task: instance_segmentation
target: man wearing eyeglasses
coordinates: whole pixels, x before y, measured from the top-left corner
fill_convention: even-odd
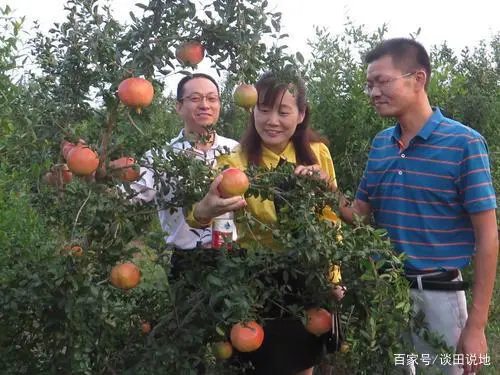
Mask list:
[[[176,110],[185,125],[178,135],[169,142],[169,146],[176,152],[188,151],[195,157],[206,161],[214,166],[216,157],[226,147],[232,150],[239,142],[219,135],[211,127],[218,122],[220,111],[220,93],[218,84],[211,76],[201,73],[196,73],[182,78],[178,84]],[[178,250],[190,250],[210,245],[211,239],[211,228],[199,229],[192,228],[187,224],[181,207],[173,212],[166,210],[159,211],[160,226],[167,235],[165,239],[167,244]],[[154,185],[154,176],[153,171],[147,168],[141,168],[142,179],[130,185],[139,194],[134,198],[147,202],[151,201],[156,198],[160,200],[169,199],[169,197],[158,197],[157,190]],[[151,150],[146,153],[146,159],[151,163],[153,155],[167,157],[165,150]],[[194,143],[187,140],[194,139]]]
[[[227,149],[231,150],[238,145],[237,141],[221,136],[211,128],[219,119],[221,105],[219,86],[211,76],[201,73],[184,76],[178,83],[176,97],[177,101],[175,109],[185,124],[178,135],[169,142],[168,147],[175,152],[186,152],[196,158],[204,161],[215,167],[216,157]],[[186,222],[182,206],[173,211],[167,209],[158,211],[161,228],[166,235],[165,240],[168,246],[173,248],[170,265],[169,282],[172,287],[182,273],[188,268],[196,266],[202,272],[213,265],[214,261],[210,251],[206,250],[210,246],[212,238],[211,228],[199,229],[190,227]],[[156,198],[159,206],[166,200],[171,199],[171,195],[160,195],[155,184],[154,173],[152,169],[141,167],[141,180],[131,184],[131,188],[138,193],[133,200],[149,202]],[[145,158],[151,165],[154,157],[168,158],[166,150],[148,150]],[[192,290],[197,290],[196,284],[182,290],[183,297],[188,298],[187,294]],[[206,371],[204,364],[199,364],[196,368],[197,374],[204,375]]]
[[[396,252],[406,254],[405,273],[410,284],[415,313],[422,310],[430,330],[442,335],[448,346],[453,347],[464,365],[443,364],[439,369],[446,374],[474,374],[481,366],[480,361],[488,352],[485,332],[495,279],[498,253],[498,231],[495,211],[497,204],[491,175],[486,141],[478,132],[443,115],[439,109],[430,105],[427,93],[431,72],[429,57],[423,46],[411,39],[396,38],[384,41],[367,55],[367,80],[366,91],[378,114],[383,117],[395,117],[397,124],[380,132],[373,140],[366,167],[353,204],[349,206],[344,198],[341,203],[340,212],[345,221],[352,222],[354,214],[373,221],[375,225],[386,229]],[[467,285],[462,279],[460,270],[470,263],[474,255],[474,274],[471,306],[467,312],[465,292]],[[431,345],[415,334],[411,334],[411,342],[420,355],[436,354]],[[415,368],[406,368],[407,373],[415,373]]]

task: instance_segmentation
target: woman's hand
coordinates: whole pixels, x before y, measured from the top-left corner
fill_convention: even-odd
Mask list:
[[[247,205],[244,198],[240,196],[237,196],[229,198],[222,198],[218,190],[218,186],[222,180],[223,176],[219,175],[214,180],[211,185],[209,190],[203,199],[195,205],[193,214],[196,220],[201,223],[209,223],[212,219],[225,213],[235,211]]]
[[[304,176],[314,178],[325,182],[334,193],[337,189],[337,185],[336,180],[331,178],[318,164],[308,166],[300,165],[296,167],[294,172],[296,176]]]

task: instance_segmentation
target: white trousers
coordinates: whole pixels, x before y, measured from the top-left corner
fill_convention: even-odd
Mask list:
[[[450,357],[436,352],[434,348],[422,338],[411,331],[406,338],[410,341],[418,358],[416,365],[412,363],[405,367],[405,373],[413,375],[417,374],[416,369],[419,369],[418,373],[429,374],[462,375],[464,370],[454,360],[453,354],[456,349],[461,332],[465,325],[467,318],[467,308],[465,291],[444,291],[424,290],[420,289],[411,289],[411,294],[414,305],[414,313],[422,312],[426,315],[424,319],[429,330],[441,335],[448,346],[453,348],[454,352],[448,353]],[[461,274],[454,280],[462,280]]]

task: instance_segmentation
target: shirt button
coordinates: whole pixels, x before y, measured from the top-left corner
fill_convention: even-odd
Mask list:
[[[406,155],[404,153],[400,155],[402,156],[400,157],[405,158]]]
[[[404,173],[400,170],[399,172],[398,170],[398,174],[401,175]]]

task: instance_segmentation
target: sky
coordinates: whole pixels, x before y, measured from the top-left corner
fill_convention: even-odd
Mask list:
[[[458,52],[467,46],[471,47],[476,46],[481,39],[489,40],[494,33],[500,32],[500,1],[496,0],[454,1],[450,0],[421,0],[417,1],[385,0],[268,0],[272,10],[282,12],[282,32],[291,35],[286,41],[291,51],[300,51],[307,60],[310,49],[307,46],[307,39],[313,39],[315,26],[327,27],[332,34],[341,34],[348,16],[357,25],[365,25],[365,31],[374,31],[384,23],[388,24],[389,31],[386,37],[407,36],[421,28],[418,40],[428,49],[445,41],[452,48]],[[48,30],[54,22],[65,21],[64,5],[67,0],[0,0],[2,8],[8,4],[18,16],[26,16],[26,25],[30,25],[32,21],[38,20],[43,30]],[[138,16],[142,11],[134,5],[139,2],[147,4],[147,0],[110,0],[113,13],[117,19],[126,22],[130,21],[129,14],[131,10]],[[197,69],[210,74],[214,73],[203,61]],[[175,84],[182,77],[172,76],[166,85]]]

